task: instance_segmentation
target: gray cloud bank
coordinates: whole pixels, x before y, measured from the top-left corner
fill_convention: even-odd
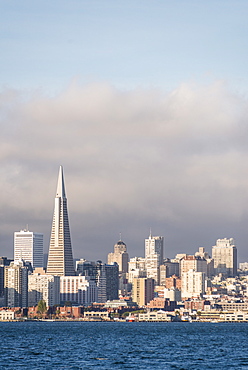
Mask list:
[[[247,98],[228,90],[224,83],[220,82],[205,86],[183,84],[173,91],[166,93],[158,89],[137,89],[130,91],[122,91],[104,83],[94,83],[82,86],[75,82],[57,97],[48,97],[40,92],[28,92],[3,89],[0,95],[0,116],[1,134],[0,159],[1,163],[0,202],[1,209],[0,230],[0,254],[11,257],[13,253],[13,232],[29,226],[30,230],[45,233],[45,251],[48,247],[59,164],[64,166],[74,256],[92,259],[106,259],[107,253],[111,251],[121,232],[131,256],[143,254],[144,238],[148,236],[151,226],[153,234],[165,236],[165,256],[173,257],[177,252],[193,253],[201,244],[210,252],[217,238],[232,237],[236,239],[240,260],[248,260],[247,244],[248,234],[248,152]]]

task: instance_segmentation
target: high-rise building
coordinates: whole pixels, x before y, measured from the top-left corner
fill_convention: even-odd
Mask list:
[[[128,264],[128,279],[129,283],[132,283],[134,278],[145,277],[146,277],[146,262],[145,258],[141,257],[135,257],[131,258]]]
[[[155,283],[154,279],[150,278],[134,278],[133,281],[132,296],[132,300],[138,304],[138,306],[143,306],[150,302],[154,297],[154,283]]]
[[[73,264],[73,259],[71,242],[70,233],[69,222],[67,208],[67,201],[63,173],[63,169],[60,165],[58,180],[57,189],[55,200],[54,214],[53,218],[51,234],[47,268],[47,274],[53,275],[64,276],[71,276],[75,275],[75,272]]]
[[[1,299],[4,295],[4,272],[5,266],[9,266],[12,261],[12,260],[6,258],[8,257],[0,257],[0,297]]]
[[[60,298],[61,304],[65,304],[66,302],[70,302],[74,304],[87,306],[97,301],[98,293],[98,288],[95,282],[88,277],[82,276],[64,276],[60,278]]]
[[[24,264],[23,259],[18,261],[14,261],[10,263],[10,265],[5,267],[4,281],[5,299],[5,303],[6,307],[27,307],[28,301],[28,268]]]
[[[221,273],[227,277],[235,277],[237,273],[237,249],[233,238],[229,239],[225,238],[223,239],[219,239],[216,241],[216,245],[212,247],[212,257],[214,260],[214,264],[215,274],[217,274]]]
[[[114,252],[112,252],[108,254],[108,264],[114,263],[115,262],[118,264],[119,268],[119,273],[127,273],[128,271],[128,264],[129,256],[128,256],[126,244],[120,239],[114,246]]]
[[[189,271],[189,270],[193,270],[197,272],[204,272],[207,277],[207,262],[205,258],[203,257],[191,255],[187,255],[180,259],[180,276],[182,276],[182,274]]]
[[[182,298],[197,298],[202,297],[202,296],[205,292],[205,280],[206,274],[203,272],[198,272],[192,269],[182,273],[181,281],[182,285],[181,290],[181,294]]]
[[[159,265],[163,264],[163,247],[164,237],[160,236],[152,236],[151,231],[149,237],[150,238],[145,239],[145,259],[148,255],[153,254],[158,254],[159,260]]]
[[[105,264],[100,261],[95,262],[89,261],[82,259],[76,262],[77,270],[77,274],[84,276],[89,280],[93,281],[97,287],[97,297],[96,301],[100,303],[104,303],[108,300],[118,299],[119,275],[119,265],[115,262],[111,264]]]
[[[46,274],[44,269],[37,268],[33,274],[28,274],[28,306],[36,306],[40,300],[45,300],[47,307],[51,307],[55,305],[60,305],[60,277]]]
[[[117,263],[115,261],[114,263],[105,265],[106,283],[106,298],[111,301],[119,298],[118,292],[119,288],[119,267]]]
[[[20,230],[20,232],[14,232],[14,260],[22,259],[26,262],[30,262],[33,269],[39,267],[43,267],[43,234],[29,231],[27,230]]]
[[[159,285],[160,283],[160,267],[163,263],[163,239],[165,239],[161,236],[157,236],[153,237],[150,232],[149,238],[145,240],[145,252],[146,266],[147,276],[148,278],[152,278],[155,280],[155,284]]]
[[[165,260],[164,258],[163,264],[166,268],[166,277],[169,277],[174,275],[179,276],[179,270],[180,260],[174,259],[172,260],[168,258],[166,258]]]

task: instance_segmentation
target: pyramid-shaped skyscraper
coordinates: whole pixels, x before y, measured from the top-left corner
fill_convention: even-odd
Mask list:
[[[70,233],[69,222],[67,208],[67,200],[65,190],[64,178],[63,173],[63,168],[64,167],[60,166],[59,173],[57,189],[55,200],[54,214],[53,219],[51,234],[47,268],[47,274],[62,276],[70,276],[75,275],[75,272],[73,264],[73,259],[71,242]]]

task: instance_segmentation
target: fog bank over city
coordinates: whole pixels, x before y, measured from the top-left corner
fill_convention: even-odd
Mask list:
[[[63,165],[64,171],[74,257],[105,261],[107,254],[111,251],[121,232],[130,256],[144,255],[144,240],[152,230],[153,235],[165,236],[165,257],[171,257],[180,252],[194,253],[200,245],[210,252],[217,238],[235,238],[240,262],[247,259],[248,218],[247,113],[247,98],[240,93],[235,92],[222,81],[217,81],[207,84],[183,83],[173,90],[167,92],[159,88],[143,88],[123,89],[115,87],[107,82],[82,83],[74,79],[67,88],[52,97],[47,95],[41,90],[31,90],[27,91],[8,88],[3,89],[0,96],[1,140],[0,152],[1,164],[1,177],[0,188],[1,196],[0,241],[1,255],[13,256],[13,233],[28,226],[30,230],[44,233],[44,251],[48,248],[59,165]]]

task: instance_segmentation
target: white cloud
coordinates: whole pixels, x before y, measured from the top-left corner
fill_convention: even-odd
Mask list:
[[[129,251],[131,255],[143,252],[140,247],[153,224],[156,233],[166,235],[168,255],[173,256],[174,250],[192,252],[201,244],[214,242],[216,237],[233,236],[240,240],[242,249],[247,238],[245,224],[247,220],[248,183],[247,168],[247,102],[243,97],[233,93],[221,82],[206,86],[189,85],[185,84],[167,94],[157,89],[138,89],[130,91],[121,91],[103,82],[81,86],[75,82],[58,96],[51,98],[37,92],[28,95],[22,92],[3,90],[0,96],[0,113],[1,141],[0,149],[1,179],[0,187],[2,216],[0,230],[4,243],[11,243],[13,232],[29,223],[31,228],[44,232],[49,240],[52,211],[59,165],[64,164],[75,255],[90,258],[88,245],[97,250],[91,258],[103,258],[111,250],[121,227],[132,245]],[[1,246],[3,255],[8,252],[7,244]],[[184,235],[187,228],[187,241]]]

